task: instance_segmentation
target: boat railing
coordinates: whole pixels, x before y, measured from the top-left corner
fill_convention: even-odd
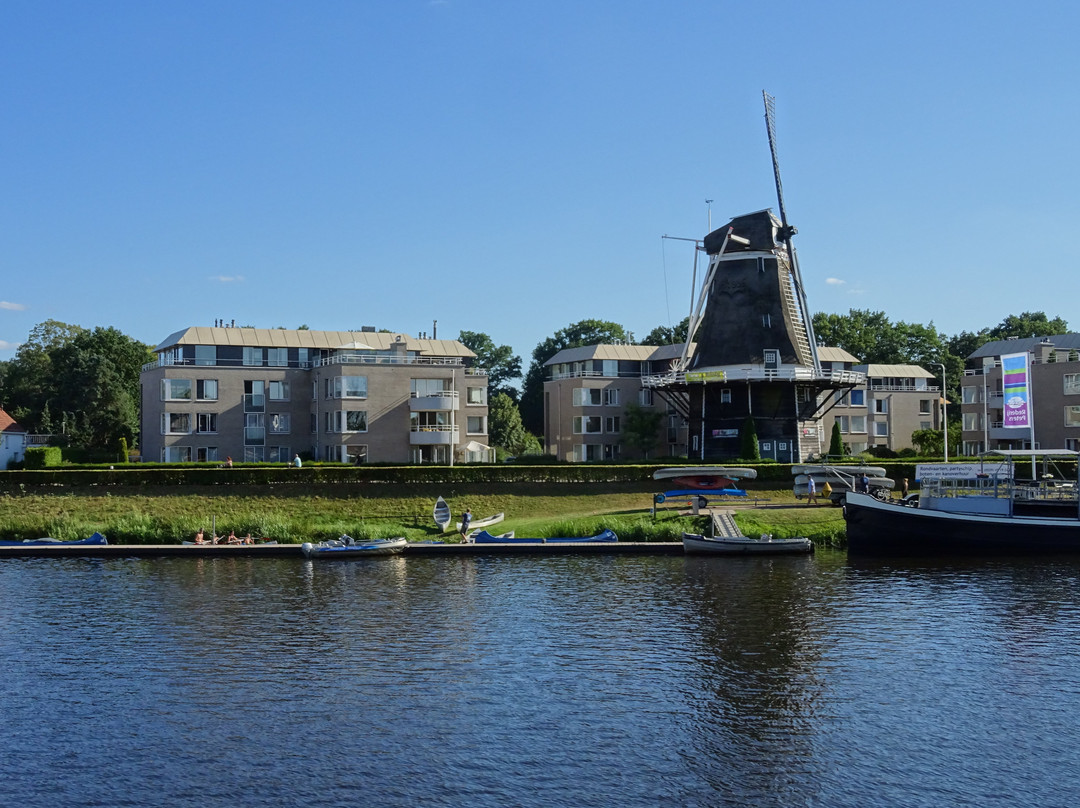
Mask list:
[[[1077,502],[1077,486],[1074,482],[1063,480],[1015,480],[988,475],[971,478],[948,478],[924,481],[921,486],[920,496],[941,498],[972,497],[985,497],[1009,499],[1027,502]]]

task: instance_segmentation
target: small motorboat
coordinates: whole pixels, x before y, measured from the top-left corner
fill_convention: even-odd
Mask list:
[[[505,534],[501,536],[496,536],[482,530],[473,537],[473,541],[478,544],[485,543],[507,543],[530,544],[561,543],[580,543],[617,542],[618,538],[614,531],[606,529],[595,535],[590,537],[516,538],[511,533],[508,538]]]
[[[683,544],[685,553],[737,555],[744,554],[791,554],[812,552],[814,548],[813,543],[807,537],[798,537],[782,539],[774,539],[770,534],[764,534],[759,538],[740,536],[708,537],[699,534],[683,533]]]
[[[439,495],[433,510],[433,517],[436,524],[442,532],[446,532],[452,520],[452,515],[449,507],[443,498]]]
[[[301,545],[302,552],[308,558],[329,558],[333,559],[371,556],[390,555],[400,553],[407,545],[407,540],[403,537],[357,541],[347,535],[343,535],[338,539],[314,543],[306,542]]]
[[[504,513],[501,512],[482,519],[472,520],[470,523],[470,528],[480,529],[494,525],[504,520]],[[456,528],[459,533],[462,530],[463,522],[456,522]]]
[[[65,541],[49,537],[44,537],[35,539],[15,540],[0,540],[0,546],[17,546],[21,547],[30,546],[83,546],[108,545],[107,539],[101,534],[96,532],[89,537],[85,539]]]

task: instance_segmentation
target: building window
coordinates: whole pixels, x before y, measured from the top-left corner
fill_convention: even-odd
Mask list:
[[[332,433],[351,432],[367,432],[367,411],[346,410],[327,412],[327,431]]]
[[[199,433],[217,433],[217,413],[199,413],[197,418],[198,430]]]
[[[621,421],[620,416],[607,416],[604,420],[604,431],[607,433],[617,433],[621,432]]]
[[[731,388],[722,388],[720,392],[720,402],[723,404],[731,404]]]
[[[980,413],[962,413],[962,429],[965,431],[972,431],[980,429]]]
[[[248,463],[260,463],[265,462],[265,447],[261,446],[245,446],[244,449],[243,462]]]
[[[466,400],[468,405],[487,405],[487,389],[483,387],[468,387]]]
[[[258,380],[246,380],[244,383],[245,388],[244,401],[244,411],[261,413],[265,411],[265,382]]]
[[[1064,394],[1080,394],[1080,374],[1063,374],[1063,390]]]
[[[362,399],[367,398],[367,376],[341,376],[326,380],[327,387],[326,398],[345,398]],[[427,395],[430,393],[420,393],[420,395]],[[412,380],[415,382],[424,380]]]
[[[190,413],[169,413],[167,412],[162,414],[162,434],[190,434],[192,431],[192,419]]]
[[[578,444],[574,446],[574,462],[586,462],[597,461],[602,458],[602,445],[598,444]]]
[[[345,458],[345,462],[357,464],[363,464],[368,462],[368,445],[348,445],[344,448],[346,453]]]
[[[202,379],[197,380],[196,389],[197,400],[204,401],[214,401],[218,400],[218,381],[215,379]]]
[[[848,399],[851,406],[865,406],[865,390],[859,389],[851,389]]]
[[[269,381],[269,399],[272,401],[288,401],[290,396],[289,381]]]
[[[599,434],[602,430],[602,418],[599,416],[575,416],[573,419],[573,434]]]
[[[486,432],[484,416],[467,416],[467,434],[485,434]]]
[[[642,389],[639,393],[639,404],[643,407],[649,407],[653,406],[653,389]]]
[[[425,397],[438,395],[447,389],[447,380],[440,378],[418,378],[410,380],[410,390],[414,397]]]
[[[873,413],[878,414],[887,414],[889,410],[888,405],[888,399],[874,399]]]
[[[931,421],[919,421],[919,430],[926,430],[934,428]]]
[[[835,420],[839,426],[840,432],[845,434],[849,432],[850,416],[837,416]]]
[[[208,346],[197,345],[195,348],[195,364],[198,366],[215,366],[217,363],[217,346],[212,345]]]
[[[219,459],[219,452],[218,447],[199,447],[196,451],[196,458],[197,462],[217,462]]]
[[[290,433],[290,414],[286,413],[275,413],[270,415],[270,430],[271,434],[286,434]]]
[[[618,366],[618,360],[602,360],[602,375],[606,377],[618,377],[619,373]]]
[[[610,387],[603,390],[603,400],[605,406],[619,406],[619,389],[617,388]]]
[[[1065,426],[1069,427],[1080,426],[1080,406],[1065,406]]]
[[[888,437],[888,424],[885,422],[874,422],[874,432],[875,436],[880,437]]]
[[[286,446],[270,446],[268,453],[268,462],[277,463],[289,463],[292,457],[290,447]]]
[[[244,443],[248,445],[256,445],[261,446],[265,444],[265,415],[262,413],[245,413]]]
[[[932,401],[928,399],[919,399],[919,415],[930,415],[932,411],[931,409],[932,405]]]
[[[186,379],[161,379],[161,398],[165,401],[174,401],[178,400],[191,401],[192,389],[191,381]]]
[[[267,356],[267,365],[273,367],[288,367],[288,348],[266,348]]]
[[[162,462],[170,463],[191,462],[191,447],[177,446],[171,446],[162,448]]]
[[[963,404],[969,404],[978,403],[978,394],[979,388],[972,386],[964,386],[961,391],[962,395],[961,400]]]
[[[263,366],[263,348],[243,347],[243,357],[242,361],[244,366]]]
[[[602,402],[602,393],[601,389],[585,388],[575,388],[573,391],[573,406],[600,406]]]
[[[867,429],[866,428],[867,419],[865,415],[850,416],[850,431],[853,433],[866,433]]]
[[[620,458],[621,454],[621,444],[604,444],[604,460],[616,460]]]
[[[410,413],[410,427],[412,432],[431,431],[449,431],[449,413],[441,411],[421,411]]]

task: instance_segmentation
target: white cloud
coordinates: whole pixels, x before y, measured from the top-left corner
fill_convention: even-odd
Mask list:
[[[25,310],[29,307],[24,304],[8,302],[9,301],[0,301],[0,309],[16,311],[21,311]]]
[[[834,277],[830,277],[825,279],[825,284],[833,286],[838,286],[845,285],[846,281]]]
[[[0,350],[14,350],[19,347],[21,343],[14,343],[3,340],[0,340]]]
[[[228,276],[221,275],[217,276],[211,276],[209,279],[223,283],[240,282],[244,281],[244,276],[239,275],[237,276]]]

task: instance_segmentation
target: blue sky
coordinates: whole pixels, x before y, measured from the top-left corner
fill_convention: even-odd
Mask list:
[[[369,325],[405,333],[483,331],[528,359],[537,342],[585,317],[617,321],[638,335],[679,321],[689,310],[692,250],[663,236],[702,237],[710,198],[713,223],[776,204],[760,92],[775,95],[783,182],[811,310],[883,309],[894,320],[935,324],[946,335],[996,324],[1007,314],[1040,309],[1080,329],[1077,229],[1080,4],[1060,2],[563,2],[527,3],[510,0],[371,0],[367,2],[57,2],[7,2],[0,9],[0,357],[9,359],[34,325],[50,318],[86,327],[111,326],[153,345],[175,330],[224,318],[244,325],[349,329]]]

